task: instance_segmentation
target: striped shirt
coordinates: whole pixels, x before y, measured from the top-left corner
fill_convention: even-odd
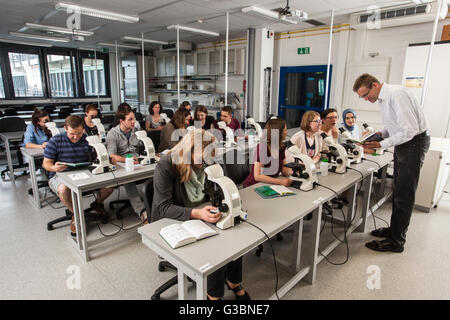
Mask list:
[[[80,140],[76,143],[71,142],[68,137],[66,133],[61,133],[51,138],[47,144],[44,153],[44,157],[48,159],[53,160],[55,164],[58,161],[63,162],[72,163],[89,162],[89,157],[90,147],[86,139],[85,133]],[[49,178],[52,178],[55,174],[55,172],[49,172]]]

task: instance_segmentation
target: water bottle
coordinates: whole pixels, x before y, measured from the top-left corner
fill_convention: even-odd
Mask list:
[[[328,176],[328,170],[329,164],[327,159],[322,159],[320,163],[320,168],[321,176]]]
[[[133,159],[131,154],[130,154],[126,156],[125,161],[125,167],[127,172],[130,172],[134,170],[134,159]]]

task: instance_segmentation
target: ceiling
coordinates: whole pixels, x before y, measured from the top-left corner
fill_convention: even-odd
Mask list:
[[[71,47],[95,47],[100,42],[125,43],[119,39],[123,36],[141,37],[144,33],[144,38],[171,42],[176,40],[176,32],[167,30],[167,25],[178,24],[221,33],[219,38],[180,31],[180,40],[197,43],[221,40],[225,38],[226,22],[226,11],[230,12],[229,35],[230,39],[245,36],[247,28],[260,27],[267,27],[275,31],[297,30],[311,28],[310,24],[302,22],[296,25],[286,25],[273,22],[242,13],[241,8],[253,5],[269,9],[279,8],[286,6],[286,0],[141,0],[81,0],[61,1],[124,14],[137,15],[141,20],[137,23],[128,23],[118,22],[81,15],[81,30],[94,31],[94,36],[85,37],[85,41],[72,41],[68,43],[53,45]],[[0,0],[1,9],[0,14],[0,38],[21,41],[42,42],[37,40],[29,40],[10,36],[8,32],[21,30],[27,22],[62,27],[66,28],[67,13],[55,10],[56,0]],[[375,4],[381,7],[410,3],[409,1],[361,0],[289,0],[289,7],[304,10],[309,14],[309,18],[315,19],[329,25],[330,21],[331,10],[335,9],[335,24],[348,22],[348,15],[354,12],[365,11],[369,5]],[[27,33],[44,34],[34,30],[22,30]],[[158,45],[145,45],[150,48]],[[52,36],[62,36],[56,33]],[[201,19],[203,23],[196,22]]]

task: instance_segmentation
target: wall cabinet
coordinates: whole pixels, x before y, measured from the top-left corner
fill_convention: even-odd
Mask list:
[[[225,50],[197,52],[193,52],[184,54],[180,54],[180,76],[213,75],[224,75],[225,71],[225,59],[226,57]],[[176,55],[169,55],[171,56],[148,57],[147,62],[148,60],[146,71],[148,77],[169,77],[176,76],[177,59]],[[245,48],[234,48],[228,50],[229,55],[228,60],[228,75],[244,75],[245,71]]]

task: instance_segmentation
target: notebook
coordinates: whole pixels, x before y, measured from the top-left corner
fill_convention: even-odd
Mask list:
[[[161,229],[160,234],[165,241],[174,249],[197,241],[218,234],[215,230],[208,226],[207,224],[200,220],[191,220],[178,224],[172,224]]]
[[[91,164],[90,162],[86,162],[74,163],[69,163],[65,162],[64,164],[69,167],[75,168],[79,167],[83,167],[90,166]]]
[[[254,189],[261,197],[265,199],[272,198],[287,196],[291,195],[295,195],[295,192],[292,191],[286,187],[281,185],[272,185],[270,186],[262,186]]]

